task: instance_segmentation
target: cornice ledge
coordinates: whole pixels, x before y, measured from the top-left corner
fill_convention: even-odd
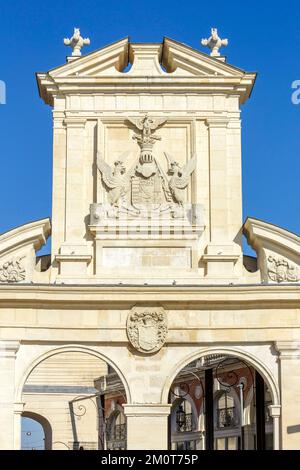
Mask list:
[[[33,244],[35,250],[40,249],[45,243],[51,232],[50,218],[39,220],[25,224],[5,232],[0,235],[0,256],[4,255],[6,252],[10,252],[22,246],[26,245]]]
[[[248,243],[252,246],[256,245],[261,246],[262,245],[261,240],[266,240],[275,241],[285,247],[287,242],[293,243],[293,251],[300,253],[300,236],[281,227],[262,220],[256,219],[248,216],[243,226],[243,231],[247,238]]]
[[[170,412],[171,404],[149,403],[142,404],[138,403],[139,404],[123,404],[125,414],[127,417],[144,416],[169,416]]]
[[[284,359],[299,359],[300,357],[300,340],[296,341],[277,341],[274,343],[276,351],[279,353],[279,357],[281,360]]]
[[[15,358],[20,346],[20,342],[19,341],[7,340],[1,340],[0,343],[0,358],[10,358],[14,359]]]
[[[130,304],[142,302],[152,302],[159,296],[161,302],[189,302],[202,308],[213,305],[217,308],[233,305],[250,308],[262,308],[260,307],[279,309],[300,307],[300,285],[285,285],[231,286],[196,286],[192,287],[182,286],[150,286],[136,285],[132,286],[86,285],[48,285],[20,284],[16,285],[2,284],[0,288],[0,304],[2,308],[8,305],[18,307],[29,305],[39,306],[68,304],[70,308],[76,305],[91,305],[125,303]]]

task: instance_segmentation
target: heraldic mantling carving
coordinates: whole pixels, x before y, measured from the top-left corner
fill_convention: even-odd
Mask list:
[[[162,307],[152,307],[144,306],[142,307],[133,307],[127,318],[127,332],[128,338],[133,347],[140,352],[148,354],[154,353],[161,349],[165,342],[168,331],[166,313]]]

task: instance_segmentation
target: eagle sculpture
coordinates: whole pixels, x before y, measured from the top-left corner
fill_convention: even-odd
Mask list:
[[[181,167],[175,159],[165,152],[169,167],[168,170],[168,174],[172,175],[168,183],[169,189],[174,201],[181,205],[185,202],[185,191],[190,181],[190,177],[195,169],[196,165],[196,154],[189,160],[185,166]]]
[[[132,169],[126,173],[126,169],[124,165],[124,162],[130,152],[123,153],[114,163],[114,168],[112,169],[105,161],[102,157],[98,151],[97,156],[97,166],[101,174],[103,182],[107,189],[108,193],[108,197],[110,204],[115,205],[119,202],[120,198],[123,203],[126,203],[125,198],[127,193],[130,189],[130,179],[133,174],[134,169]]]

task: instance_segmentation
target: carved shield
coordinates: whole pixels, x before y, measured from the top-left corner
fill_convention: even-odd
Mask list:
[[[141,207],[145,206],[149,204],[160,204],[165,202],[161,179],[159,175],[155,175],[147,179],[142,178],[137,176],[132,179],[132,204],[136,207]]]
[[[167,333],[167,328],[166,315],[164,309],[161,307],[137,307],[136,305],[128,315],[127,324],[127,333],[130,343],[139,351],[145,353],[152,353],[158,351],[163,345],[165,341]]]
[[[139,324],[138,329],[138,334],[139,344],[142,349],[146,351],[150,351],[151,350],[155,347],[157,340],[158,334],[158,330],[156,325],[149,325]]]

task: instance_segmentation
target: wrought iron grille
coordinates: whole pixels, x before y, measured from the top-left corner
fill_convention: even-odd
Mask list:
[[[217,427],[219,428],[232,427],[235,425],[234,414],[234,407],[229,407],[231,408],[218,409],[217,412]]]
[[[113,435],[113,439],[116,440],[122,440],[126,439],[126,425],[125,423],[123,424],[118,424],[114,426]]]
[[[193,429],[193,424],[192,413],[188,413],[186,414],[185,415],[185,419],[182,425],[180,427],[177,423],[177,432],[191,432]]]
[[[110,450],[118,450],[116,449],[125,450],[126,448],[126,440],[127,434],[126,423],[122,423],[124,424],[117,424],[113,426],[110,430],[108,428],[107,433],[107,449]]]

